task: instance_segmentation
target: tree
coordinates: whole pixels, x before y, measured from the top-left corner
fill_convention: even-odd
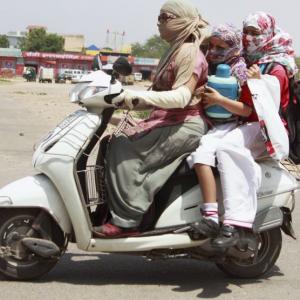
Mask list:
[[[6,35],[0,35],[0,48],[8,48],[9,46],[9,42]]]
[[[154,35],[148,39],[145,44],[136,43],[132,44],[132,54],[133,56],[142,57],[156,58],[160,58],[168,48],[169,47],[168,43],[163,40],[158,35]]]
[[[42,51],[47,52],[62,52],[64,48],[64,38],[61,36],[56,35],[58,34],[48,34],[45,39],[45,43]]]
[[[64,51],[63,50],[64,44],[64,38],[56,34],[47,34],[45,29],[41,28],[37,28],[39,29],[34,29],[27,33],[21,45],[21,49],[24,51],[30,51],[51,52],[55,53]]]

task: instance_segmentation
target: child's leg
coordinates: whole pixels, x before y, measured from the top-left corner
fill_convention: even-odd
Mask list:
[[[202,137],[200,144],[196,151],[189,156],[187,160],[191,168],[195,168],[201,189],[204,201],[201,207],[201,210],[204,217],[194,224],[195,229],[204,236],[209,237],[214,237],[219,233],[218,214],[218,205],[216,201],[216,185],[213,173],[211,167],[215,167],[216,155],[216,150],[222,139],[226,134],[236,127],[236,123],[229,123],[217,126]]]
[[[217,150],[218,167],[220,174],[221,183],[223,194],[223,199],[225,212],[223,226],[218,237],[211,244],[216,247],[230,247],[235,245],[239,239],[239,227],[244,228],[252,228],[255,217],[257,205],[257,196],[256,194],[261,182],[261,171],[259,165],[256,163],[254,158],[265,151],[265,147],[261,133],[259,122],[245,124],[234,130],[223,139],[223,144]]]
[[[195,171],[197,175],[201,190],[203,198],[203,203],[201,207],[201,209],[203,216],[217,223],[218,223],[218,204],[216,200],[216,185],[214,175],[210,166],[202,164],[195,164],[194,167]]]
[[[261,133],[259,123],[255,122],[241,126],[228,134],[223,140],[223,144],[218,148],[217,152],[218,166],[223,194],[224,208],[225,210],[224,223],[238,226],[251,228],[255,217],[257,204],[257,198],[256,194],[261,182],[261,173],[260,168],[255,161],[255,152],[262,153],[266,150]]]

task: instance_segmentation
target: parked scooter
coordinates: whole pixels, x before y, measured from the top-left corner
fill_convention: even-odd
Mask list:
[[[197,223],[200,219],[201,192],[194,172],[183,162],[157,194],[153,204],[145,215],[140,229],[141,233],[133,237],[108,239],[97,237],[94,233],[94,227],[103,224],[107,219],[108,211],[106,201],[105,184],[103,180],[105,169],[102,162],[105,150],[105,143],[99,141],[104,135],[109,121],[115,109],[121,106],[114,98],[122,92],[122,84],[116,80],[116,74],[128,75],[132,69],[126,60],[119,58],[114,65],[114,71],[111,76],[101,71],[97,71],[83,76],[70,93],[71,102],[81,105],[84,109],[72,113],[58,125],[38,144],[33,157],[33,164],[39,174],[23,178],[7,185],[0,190],[0,272],[9,278],[23,280],[36,278],[48,272],[57,262],[64,253],[69,241],[76,243],[78,248],[88,252],[124,253],[143,256],[150,259],[163,258],[190,258],[214,261],[221,270],[234,276],[244,278],[258,277],[271,269],[280,255],[282,241],[281,230],[294,238],[291,222],[291,214],[299,189],[299,180],[289,172],[284,164],[268,159],[260,161],[263,178],[262,185],[258,193],[258,208],[253,231],[243,231],[241,241],[234,247],[227,249],[216,249],[211,246],[210,239],[203,236],[197,231]]]

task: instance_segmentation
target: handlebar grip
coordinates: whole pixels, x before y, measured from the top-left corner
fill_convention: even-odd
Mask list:
[[[124,104],[125,103],[124,100],[123,101],[115,103],[116,107],[122,107]]]
[[[136,98],[132,100],[132,103],[135,107],[136,106],[139,104],[139,100],[140,99]]]

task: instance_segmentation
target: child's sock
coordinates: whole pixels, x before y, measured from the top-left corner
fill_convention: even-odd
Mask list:
[[[219,223],[218,210],[218,203],[203,203],[201,206],[201,212],[203,216],[207,219],[209,219],[217,223]]]

